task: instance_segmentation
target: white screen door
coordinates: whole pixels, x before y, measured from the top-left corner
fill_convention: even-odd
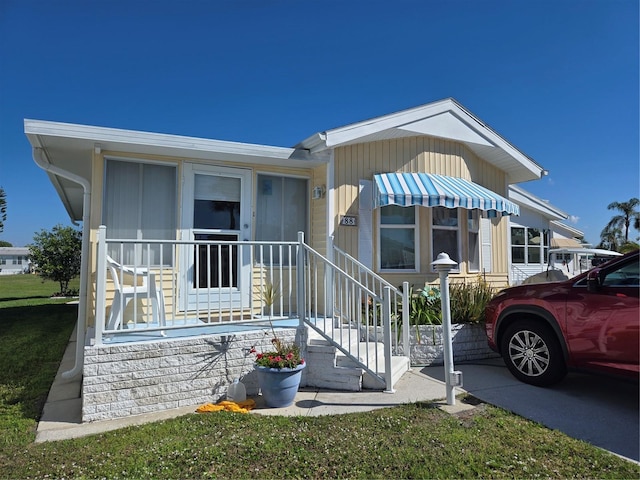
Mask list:
[[[239,240],[249,240],[251,230],[250,225],[251,171],[243,169],[186,164],[185,169],[185,179],[183,199],[183,238],[197,242],[235,242]],[[248,305],[250,290],[250,248],[226,244],[203,243],[183,248],[183,258],[187,267],[183,270],[180,303],[183,310],[202,310],[210,308],[236,308]]]

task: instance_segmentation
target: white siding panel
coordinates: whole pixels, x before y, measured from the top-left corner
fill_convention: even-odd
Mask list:
[[[491,220],[488,218],[480,218],[480,226],[481,248],[482,270],[486,273],[492,272],[492,235]]]

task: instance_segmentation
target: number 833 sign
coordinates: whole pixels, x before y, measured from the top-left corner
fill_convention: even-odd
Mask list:
[[[341,217],[340,225],[347,226],[357,226],[357,216],[349,216],[345,215]]]

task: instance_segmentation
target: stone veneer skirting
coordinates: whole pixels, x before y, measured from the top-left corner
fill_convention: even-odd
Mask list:
[[[415,366],[431,366],[444,364],[444,350],[442,325],[425,325],[416,327],[412,326],[410,330],[410,365]],[[452,342],[454,362],[461,362],[484,359],[499,356],[488,347],[487,338],[483,324],[452,324]]]
[[[85,347],[82,393],[82,422],[88,422],[125,417],[158,411],[217,402],[225,397],[229,385],[238,377],[243,382],[249,395],[257,395],[259,390],[257,376],[253,369],[254,355],[248,352],[253,345],[260,352],[271,348],[271,332],[263,329],[247,333],[237,333],[225,335],[207,335],[179,338],[160,338],[156,341],[107,344]],[[413,366],[443,365],[444,361],[442,326],[419,326],[419,336],[414,326],[410,331],[410,361]],[[452,329],[452,342],[455,362],[478,360],[498,356],[488,347],[483,325],[453,324]],[[307,328],[302,328],[278,329],[278,336],[285,341],[295,341],[304,348],[303,354],[313,360],[303,372],[302,385],[335,388],[335,379],[327,378],[326,385],[320,381],[324,370],[332,377],[335,361],[333,353],[327,364],[318,361],[307,348]],[[354,369],[354,382],[362,382],[360,369]],[[358,384],[341,386],[347,390],[359,390]]]
[[[85,347],[82,392],[82,422],[88,422],[125,417],[157,411],[207,403],[215,403],[225,397],[228,387],[236,378],[240,378],[245,385],[248,395],[256,395],[258,391],[257,376],[253,369],[254,354],[248,353],[253,345],[259,352],[271,349],[271,334],[262,330],[253,332],[178,338],[164,338],[154,341],[108,344]],[[306,348],[306,328],[278,329],[278,337],[285,341],[294,341]],[[305,381],[303,369],[303,386]]]

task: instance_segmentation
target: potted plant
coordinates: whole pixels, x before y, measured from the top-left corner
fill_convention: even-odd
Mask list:
[[[271,343],[273,348],[263,352],[256,352],[255,366],[262,395],[266,404],[271,407],[285,407],[292,404],[299,387],[302,370],[305,366],[305,362],[301,355],[299,346],[294,343],[285,342],[276,335],[271,316],[271,310],[278,295],[278,287],[268,282],[262,294],[265,306],[269,313],[269,321],[272,336]]]

